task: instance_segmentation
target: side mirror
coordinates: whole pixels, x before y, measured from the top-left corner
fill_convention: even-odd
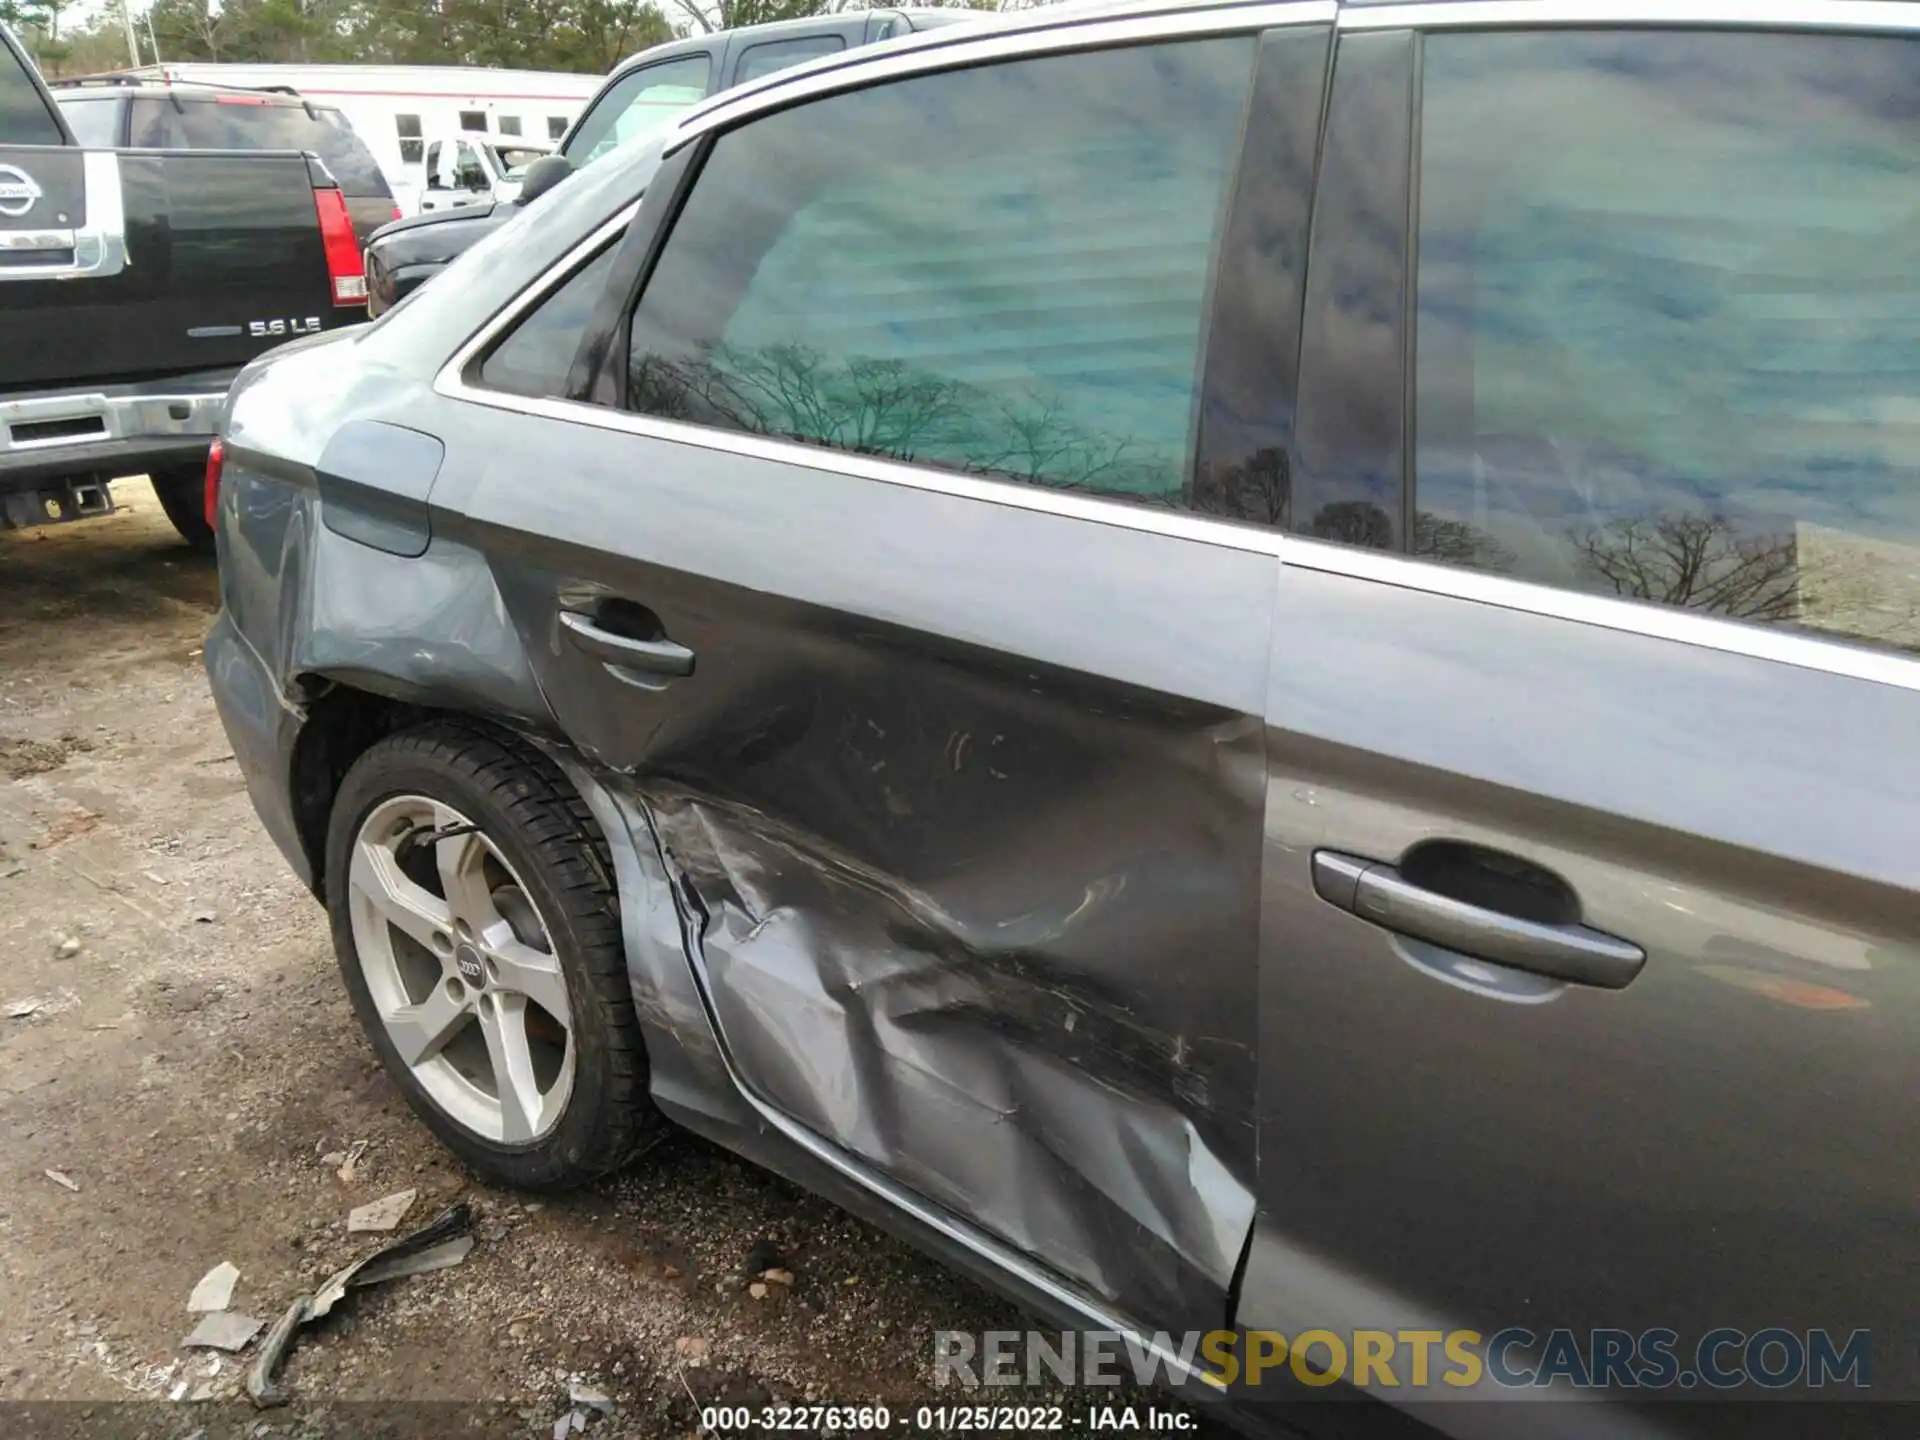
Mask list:
[[[532,162],[526,169],[521,179],[518,205],[525,206],[573,174],[573,163],[563,155],[554,154],[544,156]]]

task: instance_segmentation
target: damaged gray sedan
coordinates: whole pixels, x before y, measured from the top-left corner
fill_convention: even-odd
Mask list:
[[[1193,1337],[1229,1326],[1334,1335],[1294,1380],[1349,1379],[1463,1433],[1488,1431],[1405,1336],[1530,1335],[1450,1386],[1483,1397],[1554,1332],[1652,1334],[1871,1332],[1909,1357],[1920,1155],[1911,1142],[1920,808],[1909,785],[1920,722],[1920,504],[1893,434],[1920,402],[1888,355],[1920,341],[1904,286],[1920,255],[1899,189],[1920,159],[1908,6],[1834,7],[1776,29],[1708,7],[1296,4],[1045,12],[822,61],[722,96],[561,186],[372,326],[295,342],[239,381],[210,483],[225,605],[205,652],[220,710],[267,830],[328,908],[344,980],[377,1054],[424,1122],[479,1175],[529,1188],[578,1185],[632,1160],[676,1122],[832,1195],[1064,1325],[1151,1336],[1175,1378],[1203,1368]],[[1401,1337],[1359,1366],[1361,1331]]]

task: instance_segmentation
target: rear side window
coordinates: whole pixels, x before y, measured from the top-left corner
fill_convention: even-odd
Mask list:
[[[631,323],[629,404],[648,414],[887,458],[1157,504],[1184,505],[1200,333],[1216,226],[1233,163],[1256,42],[1234,38],[1043,58],[919,77],[827,98],[754,121],[720,138],[694,186]]]
[[[769,42],[753,46],[744,51],[736,70],[735,83],[742,84],[822,56],[845,50],[845,41],[841,36],[830,34],[782,41]]]
[[[391,193],[374,158],[339,111],[321,108],[310,118],[304,106],[244,97],[222,97],[215,99],[183,99],[178,107],[166,102],[149,102],[158,118],[158,147],[174,149],[289,150],[318,154],[347,195],[386,197]]]
[[[11,46],[0,39],[0,135],[8,144],[62,145],[64,138],[46,102]]]
[[[63,95],[58,98],[61,111],[78,144],[88,148],[114,148],[120,144],[120,97],[77,94],[69,98]]]
[[[594,308],[606,289],[619,246],[617,239],[531,312],[481,365],[479,381],[489,388],[532,397],[554,397],[563,394],[572,363]]]
[[[586,165],[698,103],[706,95],[711,73],[711,58],[703,53],[672,59],[641,68],[620,78],[603,91],[564,151],[576,166]]]
[[[1646,600],[1920,650],[1920,188],[1920,48],[1905,40],[1797,35],[1593,33],[1432,36],[1426,47],[1419,191],[1414,550],[1430,558],[1593,593]]]

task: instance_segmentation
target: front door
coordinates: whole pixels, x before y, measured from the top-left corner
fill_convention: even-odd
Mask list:
[[[644,804],[692,914],[697,966],[732,1066],[757,1096],[852,1155],[1042,1260],[1114,1311],[1176,1328],[1218,1325],[1252,1214],[1255,968],[1267,654],[1276,565],[1270,536],[1192,520],[1190,427],[1211,258],[1254,67],[1251,36],[1034,58],[895,81],[747,121],[713,145],[644,289],[616,375],[625,410],[545,405],[538,421],[474,406],[475,521],[498,539],[500,583],[571,739]],[[529,389],[537,337],[499,349],[481,382]]]
[[[1920,958],[1920,512],[1914,200],[1920,43],[1846,35],[1544,30],[1342,37],[1310,260],[1300,437],[1269,692],[1261,1209],[1240,1318],[1313,1340],[1303,1362],[1399,1400],[1587,1386],[1616,1399],[1911,1396],[1920,1153],[1912,1143]],[[1658,1430],[1787,1434],[1824,1421],[1667,1405],[1650,1412]],[[1507,1423],[1548,1434],[1553,1409]],[[1444,1427],[1485,1419],[1436,1406]]]

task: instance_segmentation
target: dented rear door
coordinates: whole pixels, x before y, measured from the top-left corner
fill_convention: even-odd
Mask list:
[[[1191,414],[1214,250],[1254,67],[1252,35],[1018,61],[908,79],[786,109],[721,136],[699,169],[610,366],[626,409],[485,397],[459,449],[486,456],[470,506],[555,713],[577,747],[645,807],[686,910],[689,951],[733,1072],[751,1094],[859,1161],[1038,1259],[1113,1313],[1176,1328],[1219,1324],[1253,1210],[1256,957],[1268,648],[1277,563],[1269,536],[1192,517]],[[478,369],[515,384],[513,340]],[[674,207],[651,192],[638,227]],[[889,134],[884,161],[857,137]],[[1146,184],[1167,203],[1134,204]]]

